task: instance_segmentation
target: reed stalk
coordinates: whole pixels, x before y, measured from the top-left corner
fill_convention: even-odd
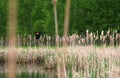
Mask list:
[[[61,78],[60,69],[60,59],[58,49],[59,45],[58,32],[58,26],[57,13],[57,5],[56,7],[57,3],[57,0],[53,0],[54,10],[54,14],[55,26],[55,34],[56,42],[56,46],[57,58],[56,56],[57,62],[57,77],[60,78]]]
[[[66,62],[65,64],[66,57],[67,47],[67,40],[68,32],[69,24],[70,12],[71,0],[66,0],[65,14],[64,27],[64,37],[65,39],[63,45],[64,46],[62,56],[62,67],[61,78],[67,78],[66,73],[66,67],[65,69],[66,65],[65,66]]]
[[[7,71],[8,69],[7,73],[7,77],[10,78],[16,78],[16,74],[15,76],[16,72],[16,65],[15,52],[16,40],[16,36],[17,22],[17,0],[9,0],[8,16],[8,50],[7,59],[8,63],[7,61],[7,69],[8,67]]]

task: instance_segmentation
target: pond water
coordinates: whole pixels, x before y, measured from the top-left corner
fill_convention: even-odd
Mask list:
[[[34,64],[17,64],[16,73],[16,78],[55,78],[55,72],[56,74],[55,69],[45,69],[42,65]],[[0,64],[0,78],[7,78],[7,69],[5,64]]]

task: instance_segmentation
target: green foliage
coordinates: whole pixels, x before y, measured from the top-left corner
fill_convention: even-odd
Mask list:
[[[78,31],[79,33],[85,31],[87,29],[88,29],[95,32],[96,30],[100,31],[103,30],[107,30],[109,28],[118,29],[120,24],[118,21],[119,21],[119,17],[120,13],[119,9],[120,5],[119,4],[119,0],[114,0],[116,1],[110,0],[88,0],[90,1],[86,0],[81,0],[83,1],[79,0],[80,1],[76,0],[71,0],[73,1],[71,12],[71,22],[70,22],[72,32],[73,31]]]
[[[30,34],[36,31],[40,31],[41,32],[53,34],[55,32],[50,30],[54,30],[54,19],[50,19],[54,17],[53,14],[53,6],[51,1],[36,0],[32,1],[34,0],[19,0],[19,4],[18,15],[18,33],[23,34]]]
[[[119,5],[120,1],[118,0],[72,0],[71,8],[70,21],[69,34],[76,33],[80,34],[81,32],[85,32],[86,29],[90,29],[89,30],[94,32],[103,30],[107,30],[109,28],[113,29],[111,30],[116,30],[120,31],[120,3]],[[46,34],[54,35],[55,30],[54,23],[54,14],[52,0],[18,0],[18,32],[19,34],[24,35],[33,34],[33,32],[38,31],[42,32]],[[0,0],[0,36],[4,36],[6,35],[7,19],[7,0]],[[58,0],[57,3],[57,10],[59,34],[61,35],[63,34],[63,30],[65,10],[65,1],[67,0]]]
[[[7,24],[7,0],[0,0],[0,36],[5,36],[6,34],[7,26],[6,28]]]

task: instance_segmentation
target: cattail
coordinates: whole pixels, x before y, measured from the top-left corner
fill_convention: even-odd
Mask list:
[[[104,35],[104,31],[102,29],[101,35],[103,36]]]
[[[90,38],[90,45],[94,44],[93,43],[93,33],[91,31]]]
[[[89,39],[88,41],[89,35],[89,30],[87,28],[86,33],[86,45],[88,45],[89,41],[88,43]]]

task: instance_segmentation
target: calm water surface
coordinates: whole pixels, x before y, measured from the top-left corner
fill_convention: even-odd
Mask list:
[[[17,64],[16,74],[16,78],[55,78],[55,69],[45,69],[42,65],[32,64]],[[7,78],[6,73],[7,73],[7,69],[5,64],[1,64],[0,62],[0,78]]]

